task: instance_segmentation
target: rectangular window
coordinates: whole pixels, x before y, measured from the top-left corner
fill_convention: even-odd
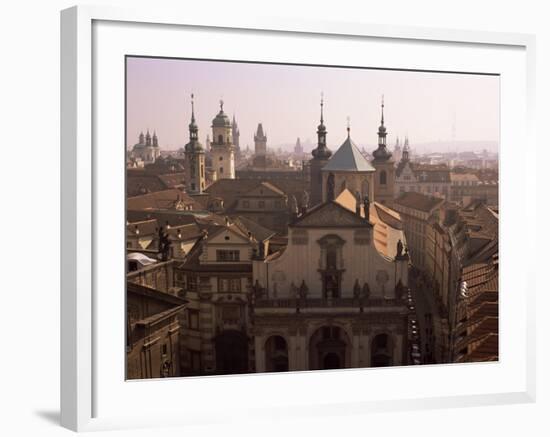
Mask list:
[[[258,207],[261,209],[265,208],[265,201],[259,201],[258,203]]]
[[[245,208],[249,208],[250,206],[250,202],[248,200],[244,200],[243,203],[243,207]]]
[[[218,262],[229,262],[240,261],[240,252],[237,250],[217,250],[216,253],[216,258]]]
[[[218,281],[218,292],[240,292],[241,290],[241,282],[240,278],[219,278]]]
[[[198,373],[199,373],[201,368],[201,359],[200,352],[194,351],[190,351],[190,366],[192,371]]]
[[[188,309],[188,328],[192,330],[198,330],[199,328],[199,312],[198,310]]]
[[[194,292],[197,291],[197,278],[194,276],[188,275],[187,278],[187,287],[188,291]]]

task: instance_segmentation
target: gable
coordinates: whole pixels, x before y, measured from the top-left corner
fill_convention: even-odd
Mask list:
[[[217,232],[212,236],[207,239],[206,243],[210,245],[211,244],[224,244],[228,245],[235,244],[249,244],[250,241],[243,235],[239,232],[237,232],[229,227],[224,227],[223,229]]]
[[[371,227],[372,225],[363,218],[352,212],[335,202],[328,202],[316,207],[309,211],[304,215],[298,218],[292,225],[292,227],[317,227],[321,228],[330,227]]]
[[[272,185],[268,183],[261,183],[256,187],[249,191],[245,193],[243,197],[283,197],[286,195],[282,191]]]

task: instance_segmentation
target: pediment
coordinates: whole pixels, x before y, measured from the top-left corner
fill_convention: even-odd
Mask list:
[[[245,244],[251,242],[247,238],[240,234],[234,231],[230,228],[225,228],[208,239],[208,244]]]
[[[303,216],[298,219],[293,225],[295,227],[370,227],[373,226],[367,221],[361,217],[345,208],[334,202],[330,202],[321,205],[309,211]]]

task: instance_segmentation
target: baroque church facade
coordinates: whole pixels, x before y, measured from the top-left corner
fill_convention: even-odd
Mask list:
[[[293,207],[286,244],[271,238],[259,238],[254,227],[247,229],[226,219],[226,226],[217,226],[206,232],[178,271],[189,302],[189,313],[183,329],[184,346],[181,361],[183,374],[220,374],[401,365],[408,364],[409,323],[413,313],[407,304],[409,255],[400,215],[376,199],[377,168],[364,158],[351,138],[349,127],[347,138],[334,154],[328,149],[321,101],[321,122],[317,129],[318,143],[311,161],[311,193],[302,200],[302,209]],[[212,125],[223,124],[219,113]]]

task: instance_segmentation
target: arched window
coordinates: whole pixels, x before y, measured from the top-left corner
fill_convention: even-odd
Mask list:
[[[327,247],[326,260],[326,265],[327,269],[337,269],[337,248],[335,247],[329,247],[328,249]]]
[[[387,175],[385,170],[382,170],[380,174],[380,184],[382,185],[386,185],[387,183]]]
[[[288,349],[286,340],[281,335],[275,335],[268,338],[265,345],[266,358],[266,371],[271,372],[289,371],[288,354]]]
[[[218,137],[218,143],[221,144],[223,143],[223,135],[220,134]]]
[[[384,367],[392,365],[392,350],[391,339],[388,334],[383,333],[377,335],[373,340],[371,344],[371,367]]]

